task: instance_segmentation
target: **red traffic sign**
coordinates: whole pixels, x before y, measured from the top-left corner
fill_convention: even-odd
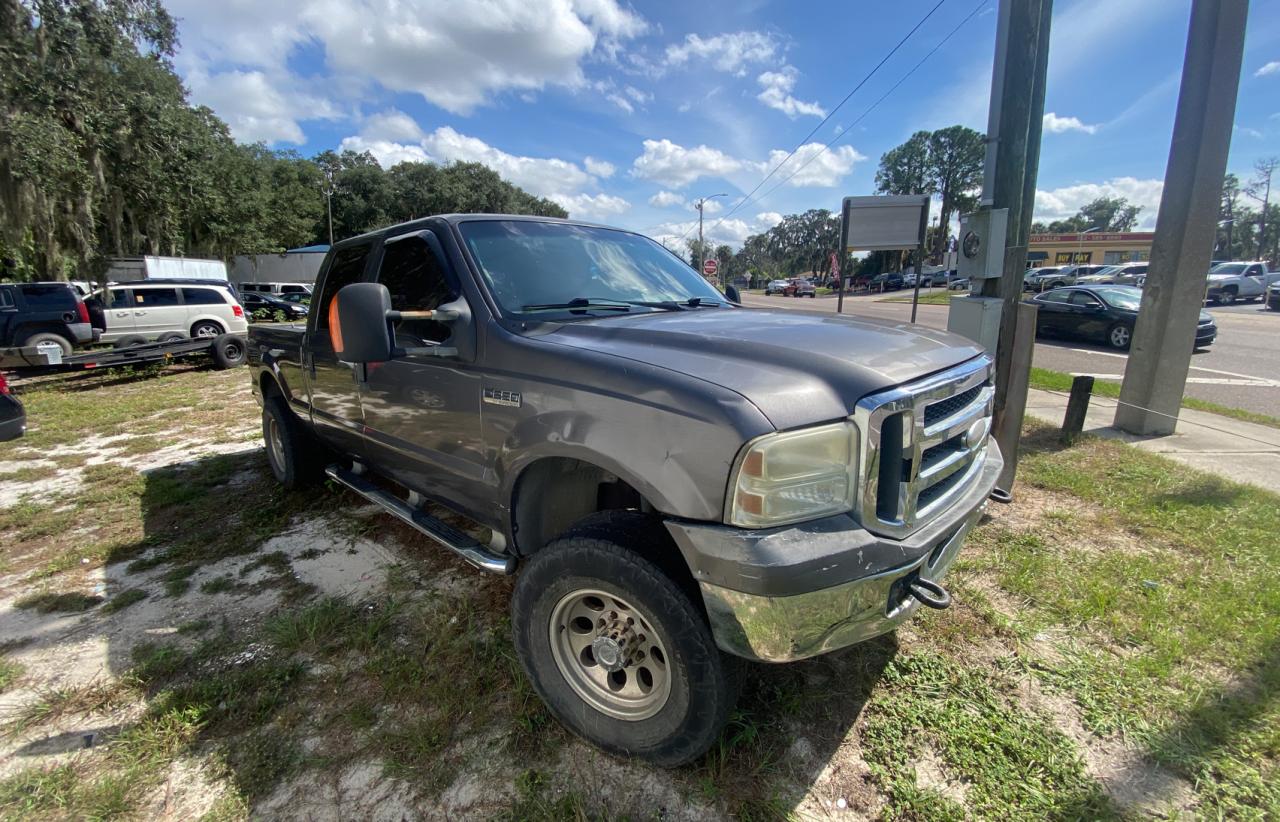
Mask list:
[[[718,261],[713,258],[704,261],[703,266],[703,273],[708,276],[715,275],[718,269]]]

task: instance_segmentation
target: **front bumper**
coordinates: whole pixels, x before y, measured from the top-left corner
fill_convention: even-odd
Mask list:
[[[722,650],[748,659],[771,662],[793,661],[833,651],[889,632],[912,615],[920,605],[902,584],[915,576],[932,581],[940,581],[956,557],[968,533],[979,520],[1004,463],[992,439],[982,470],[969,490],[936,519],[900,541],[865,531],[851,515],[843,514],[779,529],[751,530],[695,523],[668,522],[668,527],[697,578],[717,644]]]
[[[1207,325],[1205,326],[1198,326],[1195,338],[1195,348],[1204,347],[1210,344],[1216,339],[1217,331],[1216,325]]]

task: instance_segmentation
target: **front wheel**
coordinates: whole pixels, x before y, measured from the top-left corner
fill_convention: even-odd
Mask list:
[[[1108,332],[1107,339],[1109,344],[1114,348],[1121,350],[1128,350],[1132,341],[1132,328],[1124,323],[1118,323],[1111,328]]]
[[[714,744],[737,699],[736,683],[730,675],[732,662],[723,658],[712,637],[705,618],[687,591],[640,552],[658,545],[645,517],[613,512],[583,528],[573,529],[535,554],[517,579],[511,609],[516,652],[534,687],[559,721],[594,745],[614,754],[639,757],[662,767],[676,767],[698,758]]]
[[[1222,290],[1218,296],[1219,303],[1223,305],[1230,305],[1236,302],[1237,296],[1237,292],[1234,290],[1229,288]]]

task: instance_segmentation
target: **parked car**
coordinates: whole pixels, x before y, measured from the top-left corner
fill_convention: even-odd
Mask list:
[[[1045,267],[1041,268],[1030,268],[1024,274],[1022,286],[1024,291],[1038,291],[1058,287],[1067,284],[1064,279],[1056,279],[1063,269],[1059,267]]]
[[[265,310],[273,313],[278,312],[283,313],[286,319],[295,320],[307,317],[309,310],[307,305],[289,301],[266,294],[251,292],[245,292],[242,296],[241,304],[251,315],[258,310]]]
[[[310,296],[312,292],[312,285],[303,283],[269,282],[248,282],[239,284],[242,293],[255,293],[282,296],[288,294],[304,294]]]
[[[63,356],[70,355],[75,347],[94,341],[94,332],[88,307],[71,285],[63,282],[0,284],[0,347],[52,346],[58,348]]]
[[[209,280],[176,279],[172,280],[152,280],[114,284],[95,296],[105,313],[106,327],[100,336],[101,341],[121,346],[155,340],[168,340],[186,337],[216,337],[224,333],[244,334],[248,327],[244,311],[228,283]]]
[[[900,273],[881,273],[872,278],[869,283],[870,290],[875,291],[889,291],[901,289],[905,286],[904,276]]]
[[[251,370],[271,471],[289,489],[330,477],[484,569],[516,576],[510,610],[515,652],[538,694],[562,723],[605,750],[671,767],[696,759],[716,743],[735,706],[729,655],[782,663],[829,652],[893,630],[922,605],[943,609],[951,600],[940,582],[985,506],[1004,461],[990,436],[994,368],[981,346],[960,336],[827,314],[739,307],[654,241],[631,232],[549,218],[452,214],[423,219],[338,242],[329,252],[320,272],[316,308],[305,326],[253,325],[249,332]],[[426,513],[425,499],[444,504],[493,534],[484,544]]]
[[[1139,262],[1108,266],[1093,274],[1076,277],[1076,285],[1106,285],[1110,284],[1135,285],[1139,276],[1144,278],[1148,271],[1148,262]]]
[[[926,272],[919,277],[921,288],[929,288],[933,286],[936,279],[940,280],[945,275],[941,272]],[[909,272],[903,275],[904,286],[908,288],[914,288],[916,283],[917,275],[913,272]]]
[[[1120,350],[1127,350],[1130,346],[1141,300],[1141,290],[1132,286],[1105,285],[1101,286],[1070,286],[1049,291],[1037,295],[1028,301],[1038,307],[1036,335],[1048,337],[1058,336],[1084,339],[1103,343]],[[1211,315],[1201,310],[1195,338],[1196,348],[1207,347],[1216,339],[1217,327]]]
[[[289,293],[278,295],[278,299],[298,305],[309,306],[311,299],[311,293],[295,292],[289,292]]]
[[[26,421],[25,410],[20,400],[12,393],[2,372],[0,372],[0,442],[10,441],[23,436],[26,428]]]
[[[776,279],[768,282],[765,288],[765,295],[782,294],[790,282],[785,279]]]
[[[816,298],[816,288],[812,282],[806,279],[796,278],[791,278],[783,291],[783,295],[789,297],[805,297]]]
[[[1211,303],[1228,305],[1240,300],[1264,299],[1268,286],[1280,280],[1280,271],[1274,272],[1269,271],[1266,262],[1224,262],[1210,269],[1207,279],[1206,299]]]
[[[968,290],[970,287],[970,280],[966,277],[957,277],[949,281],[948,286],[948,290]]]
[[[1273,310],[1280,311],[1280,283],[1276,283],[1268,287],[1266,302],[1266,308]]]

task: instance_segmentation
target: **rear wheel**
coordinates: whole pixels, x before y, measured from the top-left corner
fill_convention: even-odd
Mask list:
[[[536,690],[563,725],[610,753],[641,758],[671,768],[695,760],[712,746],[726,722],[738,695],[732,660],[726,660],[716,646],[705,619],[688,590],[639,551],[656,546],[642,516],[612,512],[585,528],[573,529],[535,554],[517,579],[511,610],[516,653]]]
[[[293,490],[311,485],[321,479],[325,462],[326,451],[310,432],[306,430],[279,393],[264,399],[262,419],[263,433],[269,465],[276,478],[286,489]]]
[[[35,347],[39,349],[58,349],[63,357],[71,355],[73,351],[73,345],[68,339],[60,334],[49,332],[38,332],[29,335],[23,340],[22,347]]]
[[[222,326],[215,322],[211,321],[201,321],[194,324],[191,329],[191,336],[194,338],[214,338],[224,333]]]

